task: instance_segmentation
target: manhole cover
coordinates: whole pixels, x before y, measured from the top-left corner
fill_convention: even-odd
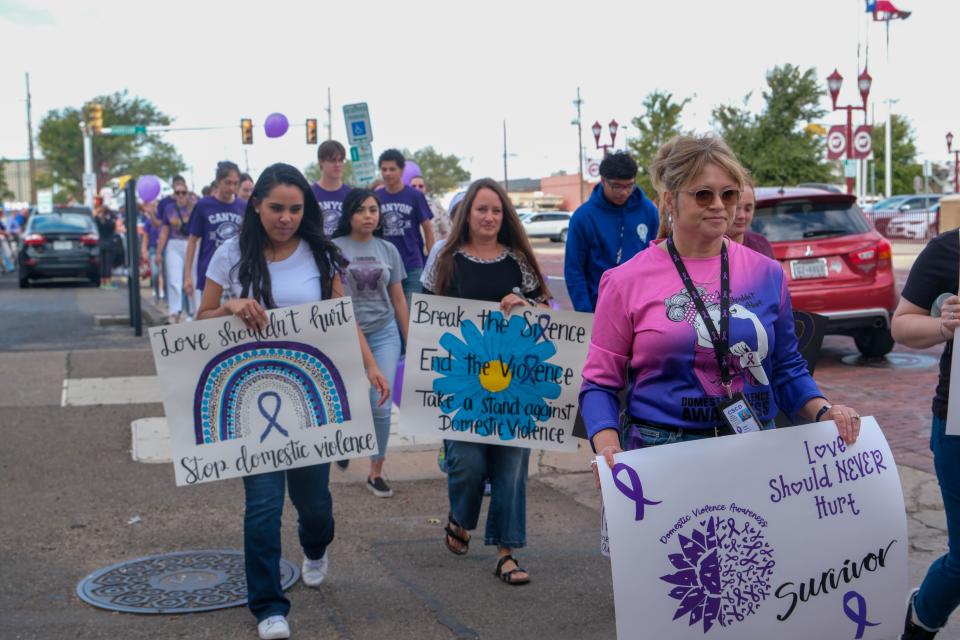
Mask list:
[[[96,607],[123,612],[146,614],[177,614],[199,612],[244,605],[247,601],[247,594],[243,552],[234,550],[204,550],[173,553],[145,557],[117,564],[97,571],[84,578],[77,586],[77,594],[82,600]],[[289,588],[299,579],[299,569],[282,558],[280,565],[281,583],[284,590]]]
[[[882,358],[874,359],[868,359],[858,354],[845,355],[841,360],[845,365],[886,369],[914,369],[935,366],[939,360],[935,356],[924,354],[891,353]]]

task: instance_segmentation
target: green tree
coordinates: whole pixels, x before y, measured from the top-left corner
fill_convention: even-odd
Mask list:
[[[10,191],[6,182],[6,159],[0,158],[0,201],[7,200],[11,200],[14,196],[13,192]]]
[[[824,141],[821,137],[806,129],[806,125],[821,118],[826,111],[819,104],[824,93],[813,68],[802,71],[796,65],[787,64],[773,68],[767,75],[767,89],[762,93],[766,105],[759,114],[751,114],[745,107],[751,95],[745,96],[743,105],[721,105],[712,111],[715,128],[731,147],[745,167],[750,170],[757,182],[764,185],[791,185],[803,182],[829,182],[834,179],[832,167],[824,158]]]
[[[430,145],[412,153],[405,148],[402,152],[405,158],[412,160],[420,167],[422,176],[431,194],[442,194],[454,190],[462,183],[470,180],[471,174],[461,167],[459,159],[454,155],[445,155],[437,151]]]
[[[897,114],[892,114],[891,146],[892,150],[892,172],[893,194],[907,194],[914,193],[914,177],[923,175],[923,166],[916,161],[916,154],[915,135],[909,120],[905,117]],[[873,152],[875,165],[876,189],[878,193],[885,193],[885,124],[875,125],[872,132]]]
[[[657,90],[647,95],[643,102],[644,114],[632,118],[632,124],[639,134],[629,142],[629,148],[639,167],[637,179],[637,183],[645,193],[652,196],[654,192],[648,171],[658,149],[671,138],[681,133],[680,120],[684,106],[692,99],[686,98],[679,102],[673,101],[673,94]]]
[[[95,169],[105,164],[107,178],[129,175],[153,174],[168,177],[183,170],[185,166],[174,146],[164,141],[158,133],[134,136],[114,136],[96,135],[93,140],[93,157]],[[82,194],[83,152],[82,136],[79,126],[82,120],[82,109],[67,107],[48,112],[40,123],[38,131],[38,143],[50,167],[52,182],[58,185],[62,191],[79,198]],[[133,125],[169,125],[173,120],[146,99],[128,96],[124,91],[94,98],[103,108],[104,127],[124,124]]]
[[[304,170],[304,174],[308,181],[312,183],[319,181],[322,175],[322,170],[318,162],[311,162]],[[352,181],[353,175],[352,164],[350,160],[345,161],[342,177],[343,182],[355,186]]]

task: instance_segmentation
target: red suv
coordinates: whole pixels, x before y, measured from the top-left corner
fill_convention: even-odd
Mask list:
[[[862,356],[874,358],[887,354],[895,345],[890,332],[890,321],[898,300],[892,264],[891,245],[874,227],[857,204],[855,196],[807,188],[761,188],[756,191],[757,202],[751,229],[763,235],[770,241],[786,275],[794,309],[821,314],[829,319],[827,333],[852,336]]]

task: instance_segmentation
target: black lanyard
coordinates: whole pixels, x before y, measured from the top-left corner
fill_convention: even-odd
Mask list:
[[[700,294],[694,284],[670,235],[667,239],[667,248],[676,269],[710,336],[720,372],[722,384],[730,397],[731,377],[727,362],[729,351],[730,284],[728,254],[726,244],[721,244],[720,322],[719,331],[711,318]]]

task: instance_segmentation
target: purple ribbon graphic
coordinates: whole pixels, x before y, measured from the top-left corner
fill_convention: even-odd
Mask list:
[[[276,420],[280,410],[281,404],[281,398],[276,392],[268,391],[259,395],[257,400],[258,408],[261,414],[267,421],[267,426],[260,438],[260,442],[263,442],[273,428],[280,432],[284,436],[289,438],[289,434]],[[264,406],[264,398],[272,397],[276,403],[272,415],[269,415]]]
[[[635,503],[636,507],[635,520],[639,521],[644,519],[644,507],[647,505],[657,505],[663,501],[657,501],[647,500],[643,493],[643,488],[638,473],[631,467],[622,463],[616,463],[612,470],[612,474],[615,485],[619,491]],[[624,470],[626,471],[630,481],[630,485],[623,483],[619,478],[619,473]]]
[[[843,610],[847,617],[857,624],[857,631],[855,636],[855,640],[859,640],[863,637],[866,627],[879,626],[880,623],[875,623],[869,622],[866,616],[866,600],[862,595],[855,591],[849,591],[844,595],[843,602]],[[849,602],[855,599],[857,607],[856,612],[851,608]]]

